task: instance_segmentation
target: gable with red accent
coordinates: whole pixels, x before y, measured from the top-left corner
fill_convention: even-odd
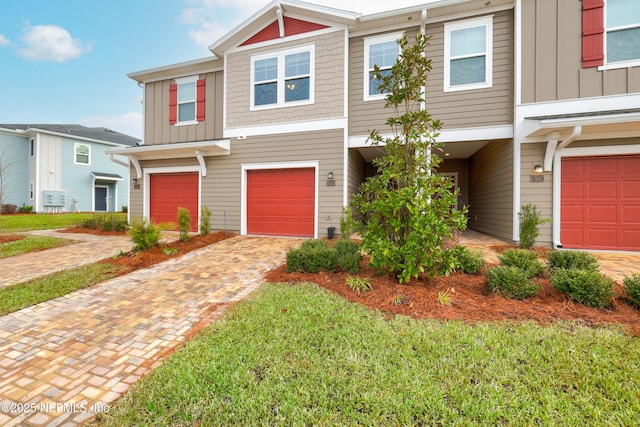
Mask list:
[[[288,17],[283,18],[285,33],[285,37],[287,37],[323,29],[328,28],[328,26]],[[241,44],[240,46],[244,46],[277,39],[280,38],[280,34],[278,21],[276,20],[262,30]]]

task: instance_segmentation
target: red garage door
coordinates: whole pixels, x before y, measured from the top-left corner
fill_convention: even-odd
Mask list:
[[[611,157],[566,158],[562,160],[561,213],[561,242],[565,248],[623,250],[640,251],[640,156],[615,156]]]
[[[251,170],[247,171],[247,234],[287,236],[314,237],[315,187],[315,168],[293,168],[291,169],[283,169]]]
[[[163,173],[150,175],[150,216],[153,223],[161,223],[168,222],[177,223],[177,211],[180,206],[189,210],[191,218],[191,231],[197,231],[198,223],[198,173]]]

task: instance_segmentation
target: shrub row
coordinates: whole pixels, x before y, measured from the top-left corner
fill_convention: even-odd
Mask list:
[[[463,246],[458,246],[454,248],[456,260],[456,269],[468,274],[477,274],[484,266],[484,255],[482,251],[477,249],[470,249]]]
[[[128,228],[128,224],[126,219],[119,215],[105,214],[100,215],[95,215],[82,221],[81,226],[83,228],[106,231],[125,232]]]
[[[493,268],[487,271],[487,281],[490,292],[500,293],[509,298],[518,299],[522,299],[535,296],[539,289],[539,285],[533,282],[531,278],[541,276],[544,270],[544,266],[538,259],[536,254],[525,249],[509,249],[497,256],[502,265]]]
[[[299,248],[291,249],[287,254],[287,259],[286,264],[288,272],[298,271],[303,272],[316,273],[321,270],[332,272],[337,270],[338,266],[343,270],[349,273],[354,274],[360,272],[360,263],[361,257],[359,244],[350,240],[342,239],[338,240],[333,248],[329,247],[325,240],[311,239],[303,242]]]

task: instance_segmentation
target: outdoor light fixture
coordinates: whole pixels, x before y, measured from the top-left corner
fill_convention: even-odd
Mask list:
[[[536,164],[533,169],[535,173],[543,173],[544,169],[542,165],[538,164]]]
[[[333,180],[334,178],[334,174],[331,170],[329,173],[328,171],[327,178],[329,180]]]
[[[132,177],[131,182],[133,185],[137,185],[138,181],[137,178],[133,178]]]

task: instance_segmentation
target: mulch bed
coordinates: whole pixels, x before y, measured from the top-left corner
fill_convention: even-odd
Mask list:
[[[60,233],[78,233],[89,234],[109,236],[122,236],[126,235],[126,232],[110,231],[104,231],[100,229],[92,229],[81,227],[73,227],[65,229],[59,230]]]
[[[0,244],[5,243],[7,243],[24,239],[27,236],[15,234],[0,234]]]
[[[270,271],[265,278],[270,282],[313,282],[333,292],[350,301],[359,303],[369,308],[393,315],[399,314],[417,318],[449,320],[460,320],[469,323],[510,320],[521,321],[532,320],[544,324],[560,320],[575,321],[588,326],[595,326],[613,323],[623,325],[628,332],[640,338],[640,311],[627,304],[622,287],[618,283],[613,306],[607,309],[596,309],[574,302],[565,294],[553,288],[548,279],[538,279],[541,289],[535,297],[521,301],[510,299],[488,292],[484,274],[472,275],[458,273],[432,279],[425,278],[400,285],[391,277],[377,276],[365,258],[362,263],[362,269],[358,276],[370,278],[373,290],[359,294],[350,289],[345,283],[348,276],[345,272],[334,273],[320,272],[316,274],[304,273],[287,273],[285,264]],[[451,305],[444,305],[439,302],[439,295],[446,292]],[[403,304],[394,304],[400,295],[404,296]]]

